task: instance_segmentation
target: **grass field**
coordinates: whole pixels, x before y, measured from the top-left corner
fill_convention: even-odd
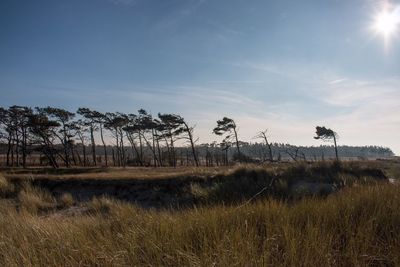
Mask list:
[[[0,266],[400,266],[400,187],[388,182],[388,178],[397,179],[400,167],[397,162],[350,162],[338,167],[332,164],[324,163],[276,166],[241,166],[230,169],[118,169],[62,170],[57,173],[46,170],[5,170],[0,180]],[[104,180],[117,182],[119,187],[137,186],[137,181],[146,181],[146,187],[158,189],[149,192],[156,198],[168,189],[170,194],[191,202],[190,206],[143,206],[131,199],[117,196],[127,191],[111,189],[108,183],[109,196],[92,194],[90,198],[80,199],[71,182],[82,188]],[[295,190],[299,180],[309,184],[331,184],[336,186],[336,191],[300,192]],[[68,190],[58,191],[55,185],[42,181],[60,180]],[[177,192],[173,186],[184,187]],[[160,202],[172,200],[161,197]],[[263,191],[273,181],[273,186]]]

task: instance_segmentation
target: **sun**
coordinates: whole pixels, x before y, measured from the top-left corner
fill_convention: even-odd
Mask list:
[[[396,32],[399,23],[399,19],[394,12],[389,12],[385,10],[378,14],[375,19],[374,26],[375,31],[384,35],[386,38],[389,37]]]
[[[374,20],[372,26],[372,28],[376,34],[379,34],[383,36],[386,43],[393,35],[395,35],[400,29],[400,8],[387,5],[385,5],[382,10],[375,15]]]
[[[385,36],[389,36],[395,32],[396,31],[398,22],[396,18],[395,14],[385,11],[384,11],[377,15],[375,22],[374,27],[376,31],[384,35]]]

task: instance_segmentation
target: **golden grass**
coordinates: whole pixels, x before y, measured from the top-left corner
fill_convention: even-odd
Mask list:
[[[178,211],[146,211],[129,204],[123,203],[107,198],[95,199],[86,205],[90,211],[77,216],[49,216],[43,217],[29,213],[19,213],[9,207],[0,218],[0,266],[218,266],[400,266],[400,187],[386,184],[382,185],[354,187],[323,199],[304,199],[294,204],[268,200],[251,203],[240,208],[233,206],[200,207],[193,209]]]
[[[149,168],[141,167],[128,167],[126,168],[81,168],[61,169],[57,171],[50,169],[46,173],[46,170],[42,168],[34,168],[26,170],[13,170],[6,173],[4,175],[9,178],[26,180],[27,179],[93,179],[105,180],[122,179],[164,179],[180,177],[195,176],[209,176],[228,172],[234,169],[233,167],[179,167],[175,168],[169,167],[158,168],[148,167]]]
[[[68,207],[73,206],[75,202],[73,196],[69,193],[64,193],[60,196],[59,201],[60,205],[63,207]]]
[[[52,195],[47,191],[38,187],[33,186],[29,183],[25,183],[22,190],[18,193],[18,200],[20,207],[22,210],[36,215],[38,211],[50,209],[55,207],[56,201]]]
[[[14,184],[10,183],[0,172],[0,196],[6,196],[13,193],[15,189]]]

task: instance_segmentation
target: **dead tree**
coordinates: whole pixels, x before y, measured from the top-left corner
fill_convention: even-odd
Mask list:
[[[264,140],[266,145],[268,149],[269,157],[269,161],[272,162],[273,162],[273,156],[271,144],[268,140],[267,134],[268,130],[266,128],[266,130],[259,132],[257,136],[254,137],[256,138],[260,138]]]

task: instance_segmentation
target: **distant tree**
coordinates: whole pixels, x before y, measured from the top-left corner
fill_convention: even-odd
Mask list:
[[[142,144],[142,139],[144,140],[147,146],[152,153],[153,155],[153,162],[154,166],[160,165],[161,167],[161,162],[158,156],[157,157],[156,146],[156,137],[155,130],[157,126],[157,124],[153,119],[152,115],[145,110],[141,108],[138,112],[137,124],[139,131],[138,131],[140,139],[140,144],[142,147],[141,142]],[[151,138],[152,143],[150,143],[149,138]]]
[[[115,138],[117,151],[116,160],[114,160],[114,165],[116,162],[118,166],[124,166],[125,168],[126,162],[124,143],[124,133],[123,129],[129,122],[127,115],[122,113],[117,112],[115,113],[106,113],[107,119],[107,121],[105,125],[106,128],[111,130],[111,132]]]
[[[336,161],[339,161],[337,145],[337,137],[338,137],[337,133],[332,130],[325,127],[316,126],[316,137],[315,135],[314,139],[320,139],[324,141],[329,141],[333,140],[334,144],[336,159]]]
[[[137,121],[138,116],[134,114],[129,114],[127,115],[128,119],[128,124],[122,128],[125,131],[127,138],[131,145],[132,149],[136,155],[138,161],[140,165],[141,166],[145,165],[143,163],[142,155],[137,146],[136,140],[140,137],[139,136],[138,130],[139,132],[138,119]]]
[[[179,130],[181,126],[184,126],[184,121],[182,117],[178,115],[174,114],[164,114],[158,113],[159,123],[158,125],[161,135],[160,137],[164,139],[167,147],[170,164],[175,167],[176,165],[176,159],[175,142],[180,132]],[[185,126],[186,130],[187,132],[187,128]]]
[[[297,162],[299,158],[305,161],[306,161],[306,157],[304,153],[300,149],[300,147],[290,146],[288,146],[288,147],[284,152],[289,155],[292,159],[293,160]]]
[[[29,131],[28,126],[28,118],[32,113],[32,109],[24,106],[17,106],[13,105],[7,109],[0,107],[0,132],[5,140],[7,141],[7,165],[10,166],[10,153],[11,155],[11,165],[15,164],[14,163],[14,151],[16,156],[16,166],[19,166],[20,162],[20,154],[22,154],[22,164],[25,169],[26,165],[26,160],[28,152]]]
[[[83,162],[82,160],[79,151],[77,154],[80,164],[84,166],[87,166],[86,144],[86,139],[87,141],[86,134],[88,132],[89,132],[88,126],[87,122],[86,122],[81,119],[80,119],[76,121],[71,125],[71,130],[74,131],[75,135],[79,140],[81,144],[82,148],[83,158]]]
[[[108,122],[107,117],[106,115],[100,112],[96,111],[92,111],[92,116],[94,120],[98,125],[100,132],[100,136],[103,146],[104,155],[105,159],[105,165],[108,166],[108,159],[107,150],[107,146],[105,142],[104,135],[104,131],[102,130],[106,127],[104,125]]]
[[[26,167],[26,161],[28,150],[28,144],[29,124],[28,126],[29,117],[33,113],[32,109],[25,106],[14,106],[9,107],[9,111],[11,118],[14,122],[15,135],[16,139],[17,159],[17,166],[19,165],[19,161],[18,157],[20,149],[22,153],[22,164],[25,169]]]
[[[95,166],[97,165],[96,154],[96,146],[95,141],[94,134],[98,127],[99,114],[96,112],[87,108],[82,108],[82,107],[77,110],[77,113],[83,117],[82,123],[84,123],[88,126],[90,133],[91,147],[92,157],[92,161]]]
[[[50,164],[54,169],[59,167],[56,156],[62,157],[55,146],[55,134],[56,130],[60,125],[57,121],[49,119],[46,115],[39,107],[35,109],[39,112],[30,115],[28,124],[30,130],[33,135],[33,144],[35,144],[39,152],[43,153],[47,158]]]
[[[51,107],[47,107],[45,108],[41,108],[39,109],[42,114],[45,114],[59,123],[60,127],[57,132],[54,133],[60,141],[63,147],[64,154],[63,159],[67,168],[70,167],[70,145],[72,144],[71,139],[72,136],[71,131],[72,120],[75,116],[75,114],[64,109]]]
[[[14,135],[13,124],[11,119],[9,110],[2,107],[0,107],[0,126],[4,137],[7,141],[7,160],[6,162],[7,166],[10,166],[12,161],[13,161],[13,157],[11,157],[11,154],[13,150],[13,142],[14,138],[13,137]]]
[[[262,138],[265,142],[266,145],[268,149],[269,157],[269,161],[272,162],[273,162],[273,157],[271,144],[268,140],[267,134],[268,130],[267,129],[263,131],[260,131],[256,137],[254,138]]]
[[[226,117],[225,116],[222,120],[218,120],[217,122],[217,126],[213,129],[213,133],[220,136],[227,134],[225,137],[224,141],[229,141],[232,137],[231,133],[233,132],[233,136],[235,140],[238,156],[240,160],[241,154],[240,148],[237,131],[237,127],[233,119]]]
[[[184,118],[178,115],[177,120],[177,121],[180,125],[180,126],[175,132],[176,136],[181,136],[178,138],[185,139],[189,142],[196,167],[200,166],[199,165],[199,161],[196,150],[195,145],[196,141],[197,143],[197,138],[195,141],[194,136],[194,130],[195,126],[191,126],[186,122]]]
[[[229,162],[228,159],[228,151],[231,146],[232,146],[231,142],[228,141],[224,139],[220,144],[220,146],[222,150],[224,153],[224,165],[226,165],[227,166]]]

